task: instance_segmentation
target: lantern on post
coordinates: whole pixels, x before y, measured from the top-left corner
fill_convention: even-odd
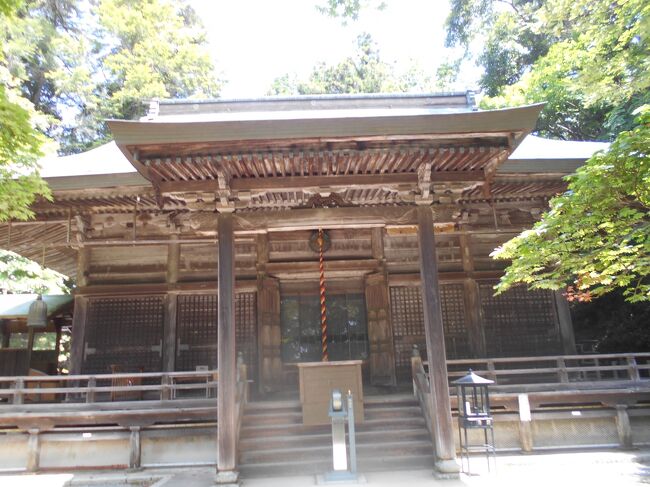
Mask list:
[[[460,442],[461,464],[464,472],[464,459],[467,458],[467,473],[470,474],[469,456],[470,452],[485,452],[487,458],[488,472],[490,468],[490,454],[496,459],[496,452],[494,444],[493,419],[490,409],[488,386],[495,382],[479,376],[469,369],[468,374],[451,383],[457,387],[458,417],[459,438]],[[483,430],[483,443],[470,443],[468,430]]]
[[[41,293],[39,294],[34,302],[32,302],[29,308],[27,320],[27,326],[34,328],[45,328],[47,325],[47,304],[43,301]]]

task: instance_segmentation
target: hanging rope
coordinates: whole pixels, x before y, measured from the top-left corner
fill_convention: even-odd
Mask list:
[[[327,323],[326,314],[325,291],[324,253],[324,246],[325,242],[322,228],[318,232],[317,242],[319,247],[319,281],[320,301],[321,323],[321,327],[322,361],[324,362],[329,361],[327,338]]]

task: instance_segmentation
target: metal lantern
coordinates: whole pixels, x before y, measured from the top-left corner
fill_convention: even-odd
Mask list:
[[[479,376],[469,369],[468,375],[451,383],[457,386],[458,410],[459,418],[464,422],[469,422],[468,427],[474,424],[478,427],[481,423],[482,419],[490,417],[490,411],[488,385],[495,383],[493,381]]]
[[[496,460],[496,452],[494,440],[493,421],[490,410],[488,386],[495,382],[479,376],[469,369],[469,374],[451,383],[457,386],[458,414],[458,424],[462,470],[470,475],[470,452],[484,452],[487,458],[488,472],[490,469],[490,455]],[[476,444],[477,437],[468,435],[468,430],[483,430],[483,439]],[[467,470],[465,470],[465,458],[467,462]]]
[[[34,302],[31,303],[28,314],[27,321],[27,326],[35,328],[45,328],[47,325],[47,304],[43,301],[42,297],[43,296],[39,294]]]

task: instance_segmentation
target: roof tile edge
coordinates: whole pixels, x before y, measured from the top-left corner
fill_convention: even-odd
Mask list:
[[[413,94],[405,93],[373,94],[308,95],[302,96],[275,96],[255,98],[215,99],[180,99],[150,100],[149,105],[149,112],[141,121],[151,120],[169,115],[187,115],[201,113],[245,112],[254,111],[325,110],[347,108],[437,108],[446,109],[453,108],[465,111],[476,111],[475,93],[471,90],[460,92]]]

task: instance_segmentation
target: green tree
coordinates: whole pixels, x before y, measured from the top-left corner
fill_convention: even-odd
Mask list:
[[[41,266],[35,262],[18,255],[12,252],[0,250],[0,292],[16,294],[23,293],[58,294],[65,294],[69,293],[71,282],[63,275],[53,270]]]
[[[650,105],[639,109],[636,128],[620,134],[607,151],[595,155],[573,175],[568,177],[568,192],[550,200],[550,208],[533,228],[524,232],[494,251],[493,257],[512,260],[496,290],[501,292],[516,284],[525,283],[531,288],[554,289],[569,288],[569,298],[586,301],[618,289],[631,302],[650,301]]]
[[[483,107],[488,108],[544,101],[548,102],[540,118],[538,129],[542,135],[566,139],[614,138],[618,132],[631,128],[634,118],[631,114],[634,109],[650,101],[650,52],[648,42],[650,27],[650,4],[644,0],[609,1],[605,0],[513,0],[498,2],[487,0],[452,0],[452,9],[447,21],[447,46],[464,46],[469,51],[478,32],[486,32],[477,61],[485,69],[479,84],[488,96],[483,102]]]
[[[406,73],[397,73],[395,66],[382,60],[376,45],[368,33],[358,36],[356,50],[354,54],[334,65],[329,65],[321,63],[315,67],[306,81],[299,81],[295,75],[286,74],[276,79],[269,90],[269,94],[274,95],[335,94],[359,93],[402,92],[417,89],[421,90],[430,85],[432,81],[413,65]]]
[[[0,33],[7,55],[4,65],[18,81],[21,92],[50,122],[44,131],[60,143],[62,153],[77,152],[106,141],[109,136],[102,120],[108,118],[133,118],[143,114],[145,109],[144,101],[152,98],[209,97],[218,95],[219,83],[214,76],[203,27],[187,1],[155,0],[98,0],[89,5],[75,0],[27,0],[11,21],[0,22]]]
[[[385,2],[377,0],[327,0],[321,5],[317,6],[318,11],[329,16],[342,19],[344,24],[349,20],[357,21],[361,12],[361,11],[368,8],[375,8],[382,11],[385,7]]]
[[[102,44],[98,59],[106,79],[97,89],[102,101],[99,105],[102,115],[108,117],[132,118],[142,114],[142,101],[154,98],[202,98],[218,96],[219,85],[214,76],[214,67],[210,58],[205,33],[200,21],[186,1],[152,0],[100,0],[97,9],[99,26],[98,37]]]
[[[21,95],[18,82],[6,67],[6,49],[3,41],[0,52],[0,221],[15,219],[25,220],[33,215],[28,206],[39,196],[49,197],[49,190],[38,174],[38,160],[41,155],[47,139],[37,131],[38,118],[32,104]],[[9,2],[5,1],[0,4],[0,25],[10,22],[14,17],[13,9],[19,6],[17,1]]]

